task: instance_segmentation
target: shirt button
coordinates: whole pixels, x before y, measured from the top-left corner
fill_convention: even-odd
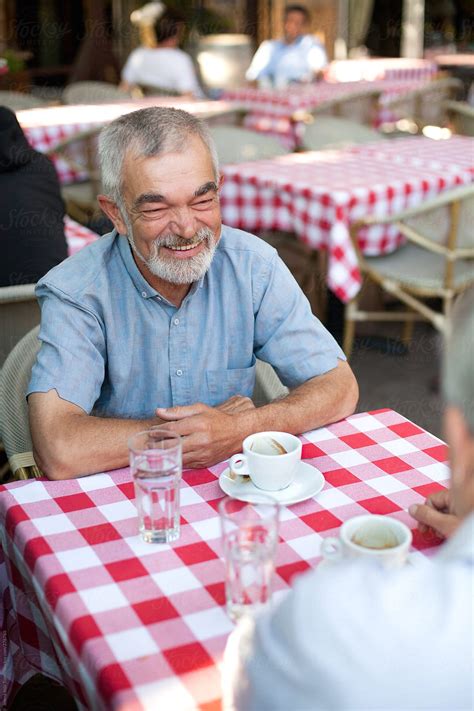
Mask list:
[[[147,292],[143,291],[142,292],[141,294],[143,298],[146,298],[147,296]]]
[[[173,322],[174,324],[174,325],[178,326],[180,322],[179,318],[175,318]]]
[[[181,369],[179,369],[176,371],[176,375],[178,376],[182,376],[183,372]]]

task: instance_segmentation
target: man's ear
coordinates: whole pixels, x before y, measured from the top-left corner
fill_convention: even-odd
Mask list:
[[[115,202],[105,195],[98,195],[97,197],[100,207],[107,217],[111,220],[119,234],[126,235],[128,231],[125,223],[123,219],[119,208]]]

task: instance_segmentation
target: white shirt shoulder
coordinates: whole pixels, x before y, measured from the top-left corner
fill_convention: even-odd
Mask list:
[[[139,47],[131,53],[122,71],[122,79],[128,83],[149,86],[153,86],[183,93],[191,93],[200,94],[200,89],[192,60],[185,52],[178,48],[155,48]]]
[[[328,569],[303,576],[273,614],[263,616],[255,627],[249,622],[231,636],[226,654],[224,690],[227,695],[225,708],[243,711],[270,711],[333,709],[370,710],[471,709],[474,699],[473,675],[474,661],[473,599],[474,571],[472,552],[468,558],[439,556],[435,561],[389,572],[369,562],[335,565]]]

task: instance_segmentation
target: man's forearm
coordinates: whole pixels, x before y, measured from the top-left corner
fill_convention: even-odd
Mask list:
[[[352,413],[357,403],[358,393],[357,383],[349,366],[344,361],[338,361],[337,367],[325,374],[312,379],[292,391],[287,397],[258,409],[246,408],[242,411],[225,412],[225,408],[214,408],[201,404],[157,410],[157,414],[168,422],[166,429],[183,436],[183,465],[190,468],[204,468],[220,462],[241,450],[242,442],[251,433],[268,430],[276,430],[299,434],[341,419]]]
[[[78,414],[68,414],[57,431],[47,434],[39,432],[36,438],[33,431],[35,461],[49,479],[68,479],[103,471],[128,466],[128,439],[135,433],[160,424],[161,420],[154,418],[146,420],[132,420],[110,419]]]
[[[239,415],[239,430],[244,438],[254,432],[269,430],[276,430],[297,434],[329,424],[348,416],[354,412],[358,398],[358,388],[356,380],[348,364],[343,361],[338,361],[338,366],[324,375],[313,378],[295,389],[286,397],[254,410]]]

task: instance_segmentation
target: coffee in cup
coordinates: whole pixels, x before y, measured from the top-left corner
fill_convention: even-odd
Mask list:
[[[399,540],[391,526],[383,522],[369,520],[361,524],[356,530],[351,537],[351,542],[357,545],[370,550],[383,550],[393,548],[399,545]]]
[[[277,491],[285,488],[293,481],[301,459],[302,443],[297,437],[289,433],[268,431],[254,434],[246,438],[242,444],[243,453],[235,455],[230,460],[231,479],[238,475],[249,476],[254,484],[260,489],[268,491]]]
[[[412,540],[412,533],[406,525],[396,519],[386,516],[369,514],[355,517],[345,522],[340,528],[339,537],[326,537],[321,544],[321,553],[326,560],[337,561],[359,557],[375,559],[387,567],[397,567],[403,565],[406,561]]]

